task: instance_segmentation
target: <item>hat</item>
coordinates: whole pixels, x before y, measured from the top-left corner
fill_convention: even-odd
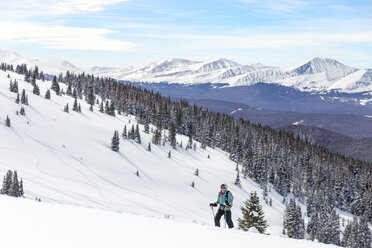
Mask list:
[[[225,184],[221,184],[221,188],[223,189],[227,189],[227,185]]]

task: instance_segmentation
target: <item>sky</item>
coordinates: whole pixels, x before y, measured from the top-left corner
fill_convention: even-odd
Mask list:
[[[154,61],[159,61],[171,58],[182,58],[203,61],[225,58],[244,64],[258,63],[284,67],[295,65],[314,57],[323,57],[334,58],[347,65],[363,68],[372,68],[372,0],[366,0],[265,0],[189,0],[185,1],[159,0],[14,0],[0,2],[0,49],[13,51],[30,58],[63,58],[80,67],[93,66],[123,67],[144,65]]]

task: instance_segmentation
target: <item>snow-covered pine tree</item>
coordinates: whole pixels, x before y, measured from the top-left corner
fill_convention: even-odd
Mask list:
[[[292,199],[291,198],[289,202],[286,206],[285,214],[284,219],[284,228],[288,237],[296,239],[303,239],[305,233],[304,220],[303,220],[300,206],[296,204],[296,202]]]
[[[241,212],[242,210],[243,217],[238,219],[238,223],[239,229],[243,229],[241,230],[246,231],[253,227],[257,229],[260,233],[264,233],[268,225],[267,224],[266,220],[264,218],[264,213],[262,209],[262,207],[259,202],[259,197],[258,197],[256,192],[252,192],[249,199],[244,202],[244,207],[241,207]]]
[[[45,99],[51,99],[50,89],[47,89],[46,93],[45,94]]]
[[[11,123],[9,117],[7,116],[5,123],[6,126],[9,127],[11,126]]]
[[[17,171],[14,171],[13,174],[13,176],[10,189],[9,194],[11,196],[15,197],[19,197],[20,195],[19,183],[18,178]]]
[[[319,220],[318,213],[314,212],[316,213],[312,213],[309,220],[307,225],[307,229],[306,230],[309,236],[310,240],[315,240],[317,238],[317,234],[319,229]]]
[[[13,174],[11,170],[8,170],[5,176],[4,175],[3,183],[1,191],[1,194],[4,194],[9,195],[10,194],[10,190],[11,190]]]
[[[19,184],[19,197],[23,197],[24,195],[23,185],[23,181],[21,177],[21,180]]]
[[[239,173],[239,171],[237,171],[237,175],[234,183],[236,186],[241,187],[241,183]]]
[[[135,136],[135,138],[137,142],[137,143],[141,144],[141,138],[139,130],[139,126],[138,123],[137,123],[134,136]]]
[[[99,110],[102,114],[104,112],[103,101],[101,101],[99,109]]]
[[[109,113],[111,116],[115,116],[115,108],[114,101],[111,101],[109,109]]]
[[[67,102],[64,108],[64,112],[69,113],[69,107]]]
[[[176,150],[176,130],[175,125],[173,121],[170,121],[169,126],[169,138],[170,144],[174,150],[175,148]]]
[[[148,145],[147,151],[151,151],[151,142],[149,142]]]
[[[119,145],[120,143],[118,131],[114,131],[114,136],[112,137],[111,144],[111,149],[116,152],[119,151]]]
[[[27,104],[26,98],[26,94],[24,89],[22,90],[21,99],[21,104],[23,104],[27,105],[26,102]]]
[[[168,153],[168,158],[171,158],[171,149]]]
[[[15,102],[17,104],[19,104],[20,100],[20,97],[18,93],[17,92],[17,96]]]
[[[126,125],[124,125],[123,132],[122,133],[122,137],[125,139],[129,138],[128,137]]]
[[[135,134],[135,130],[134,125],[133,123],[129,134],[130,135],[128,135],[130,139],[135,139],[136,138]]]
[[[75,98],[73,105],[73,111],[78,112],[78,107],[77,98]]]
[[[197,168],[194,174],[195,176],[199,176],[199,169]]]
[[[55,94],[58,95],[60,94],[60,87],[58,81],[57,83],[57,79],[56,76],[54,76],[51,88],[53,90],[57,93]]]
[[[146,117],[144,125],[144,132],[148,134],[149,134],[149,119],[150,118]]]
[[[33,90],[33,94],[38,95],[40,95],[40,91],[39,87],[35,82]]]
[[[24,107],[21,107],[20,111],[20,115],[25,115],[25,111]]]

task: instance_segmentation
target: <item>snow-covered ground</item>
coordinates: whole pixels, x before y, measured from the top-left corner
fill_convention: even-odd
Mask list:
[[[187,244],[201,244],[222,247],[230,236],[234,244],[254,242],[258,242],[265,247],[281,242],[288,247],[314,247],[312,242],[300,242],[279,238],[281,234],[284,209],[281,196],[271,189],[269,196],[272,200],[272,207],[262,201],[262,190],[251,180],[242,179],[242,188],[233,185],[236,177],[235,163],[229,160],[227,153],[218,149],[201,149],[198,143],[196,150],[177,147],[176,151],[167,144],[163,146],[152,145],[152,152],[146,150],[153,135],[142,132],[144,126],[140,125],[142,144],[120,139],[120,152],[116,153],[110,150],[111,140],[115,130],[122,131],[125,124],[129,129],[132,124],[136,124],[135,117],[120,115],[113,117],[98,111],[98,106],[94,106],[94,113],[88,110],[89,106],[81,100],[82,113],[72,112],[73,98],[66,96],[56,96],[52,90],[52,100],[46,100],[43,96],[52,83],[37,81],[41,91],[41,96],[32,94],[32,86],[23,81],[23,76],[14,73],[0,71],[0,175],[4,175],[7,170],[17,170],[19,177],[23,178],[25,197],[32,200],[14,199],[2,196],[0,206],[0,223],[12,221],[10,230],[5,236],[7,241],[12,236],[14,228],[21,228],[22,238],[15,240],[17,245],[8,247],[24,247],[22,242],[29,240],[47,245],[49,240],[57,240],[60,244],[54,243],[53,247],[96,247],[89,244],[102,245],[105,239],[112,239],[113,244],[133,244],[137,242],[142,245],[129,247],[144,247],[148,244],[165,242]],[[233,220],[237,228],[237,220],[241,215],[240,207],[252,191],[258,191],[269,226],[266,232],[272,235],[266,242],[267,235],[247,234],[234,230],[220,232],[213,228],[213,215],[208,203],[216,201],[220,183],[227,183],[234,197]],[[26,116],[16,115],[22,106],[15,103],[16,94],[9,91],[9,80],[17,79],[20,91],[25,88],[30,105],[25,107]],[[177,140],[185,146],[189,137],[177,135]],[[11,121],[11,128],[4,126],[7,114]],[[41,198],[42,203],[46,202],[54,204],[37,204],[33,202],[35,198]],[[65,113],[63,109],[67,102],[70,107],[70,113]],[[168,159],[168,153],[171,149],[173,157]],[[5,233],[0,230],[2,243]],[[193,174],[198,167],[199,177]],[[141,233],[144,224],[149,225]],[[195,182],[195,188],[191,187],[191,182]],[[153,219],[138,216],[157,217]],[[176,221],[163,220],[165,216],[169,219]],[[135,175],[138,170],[140,176]]]
[[[85,206],[144,215],[163,217],[167,215],[175,219],[211,225],[213,224],[212,212],[208,204],[216,200],[220,184],[227,183],[234,197],[233,216],[234,222],[241,215],[240,207],[254,189],[262,196],[262,190],[251,180],[243,180],[241,189],[233,184],[236,177],[236,164],[229,159],[227,153],[217,149],[201,149],[198,143],[196,151],[184,149],[189,137],[177,135],[178,142],[183,144],[184,148],[178,147],[176,151],[168,145],[162,146],[152,145],[152,152],[147,151],[147,147],[153,136],[141,131],[142,144],[127,140],[120,139],[120,152],[116,153],[110,150],[111,140],[115,129],[121,133],[125,125],[129,128],[136,123],[134,116],[119,116],[113,117],[98,111],[97,105],[92,113],[88,110],[89,106],[81,100],[82,113],[72,112],[73,98],[66,96],[56,96],[53,90],[51,100],[44,99],[43,95],[52,83],[38,81],[41,92],[40,96],[32,94],[32,86],[24,82],[21,75],[10,73],[11,78],[6,77],[8,73],[0,72],[0,135],[0,176],[10,169],[18,171],[19,176],[23,178],[26,197],[33,199],[39,197],[43,201]],[[281,202],[283,198],[272,191],[273,207],[263,204],[269,224],[268,233],[280,234],[282,229],[282,215],[284,208]],[[30,105],[25,107],[26,116],[16,115],[22,105],[15,104],[16,94],[8,90],[10,80],[18,79],[20,91],[26,89]],[[11,128],[6,127],[4,123],[8,114],[11,121]],[[63,109],[67,102],[70,107],[70,113],[65,113]],[[198,167],[199,177],[193,174]],[[168,153],[172,149],[172,157],[168,159]],[[195,188],[190,186],[194,180]],[[140,177],[135,175],[138,169]],[[139,130],[144,130],[141,124]]]
[[[281,248],[321,248],[326,247],[330,248],[335,246],[318,243],[275,236],[244,232],[236,230],[220,229],[213,227],[165,219],[152,218],[124,213],[116,213],[102,210],[56,204],[44,203],[17,198],[12,198],[0,195],[0,219],[1,247],[14,248],[34,247],[43,248],[78,248],[85,247],[94,248],[111,247],[134,247],[138,248],[159,247],[177,247],[181,248],[200,247],[213,247],[217,248],[236,247],[253,247],[270,248],[274,247]]]

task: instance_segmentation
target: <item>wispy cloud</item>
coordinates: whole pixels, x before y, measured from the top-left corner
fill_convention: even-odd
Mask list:
[[[0,3],[0,9],[4,10],[0,11],[3,15],[12,16],[24,17],[37,16],[58,16],[68,14],[73,14],[89,12],[89,13],[94,12],[103,11],[107,7],[111,5],[129,1],[127,0],[57,0],[53,1],[47,0],[13,0],[11,1],[7,1]]]
[[[2,22],[0,25],[0,40],[10,40],[15,42],[34,43],[47,48],[60,49],[89,50],[121,51],[137,46],[135,43],[113,39],[107,37],[112,31],[104,29],[90,28],[81,28],[61,26],[46,26],[34,23],[18,22]]]
[[[189,48],[199,49],[204,47],[209,49],[214,48],[236,49],[243,48],[285,48],[295,46],[331,46],[335,44],[345,43],[366,42],[372,42],[372,31],[351,32],[326,33],[314,32],[305,32],[283,33],[276,34],[236,35],[210,35],[188,34],[181,33],[165,34],[142,34],[143,36],[148,37],[169,40],[178,40],[186,44]]]
[[[236,0],[238,1],[246,4],[253,8],[266,9],[277,11],[280,11],[291,12],[300,8],[301,8],[305,7],[309,5],[309,1],[299,0],[280,0],[282,1],[274,0],[261,1],[259,0]]]

